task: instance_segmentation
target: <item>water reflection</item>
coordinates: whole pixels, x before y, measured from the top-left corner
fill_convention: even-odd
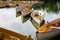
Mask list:
[[[48,12],[55,12],[55,13],[59,11],[60,11],[60,2],[56,1],[44,1],[44,3],[40,5],[32,7],[35,9],[46,10]]]

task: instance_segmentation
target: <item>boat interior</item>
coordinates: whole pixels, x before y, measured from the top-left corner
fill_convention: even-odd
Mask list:
[[[28,36],[28,37],[24,35],[11,31],[3,28],[0,28],[0,40],[34,40],[30,37],[32,36]]]
[[[59,28],[56,28],[60,26],[60,18],[59,18],[57,19],[56,19],[50,22],[48,22],[40,27],[38,30],[38,31],[47,32],[50,30],[51,31],[50,29],[54,28],[57,29]]]

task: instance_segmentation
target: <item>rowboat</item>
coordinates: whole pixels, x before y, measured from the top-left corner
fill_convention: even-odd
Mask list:
[[[32,36],[28,36],[28,37],[24,35],[11,31],[3,28],[0,28],[0,40],[34,40],[30,37]]]
[[[45,13],[39,10],[33,10],[33,11],[30,16],[31,16],[34,21],[38,24],[41,25],[39,24],[43,21]]]
[[[59,18],[55,20],[54,20],[43,25],[39,28],[36,34],[37,38],[37,40],[48,40],[53,38],[57,36],[58,35],[60,35],[60,26],[59,28],[60,24],[60,18]],[[54,38],[54,40],[55,40],[55,39]],[[57,39],[56,38],[56,40],[57,40]]]
[[[59,34],[60,36],[60,30],[54,30],[56,31],[44,32],[36,33],[37,39],[38,40],[50,40],[51,39],[52,40],[54,38],[54,40],[58,40],[55,38],[54,37],[59,36],[60,38]],[[58,38],[59,37],[57,37],[57,38]]]
[[[31,14],[33,10],[33,8],[31,8],[23,7],[25,8],[21,11],[22,15],[22,16],[26,16]]]

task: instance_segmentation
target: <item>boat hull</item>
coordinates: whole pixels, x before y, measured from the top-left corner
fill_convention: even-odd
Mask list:
[[[60,28],[59,30],[60,22],[60,18],[59,18],[57,19],[56,19],[50,22],[48,22],[40,27],[38,30],[38,33],[36,33],[37,39],[38,40],[48,40],[58,35],[60,35]],[[52,27],[56,27],[57,28],[52,28]]]
[[[58,35],[60,35],[60,30],[56,30],[56,31],[44,32],[36,33],[37,39],[38,40],[48,40]]]
[[[45,13],[39,10],[33,10],[33,12],[31,14],[32,19],[37,23],[40,25],[40,24],[44,19]],[[36,15],[37,15],[37,16],[36,17]]]

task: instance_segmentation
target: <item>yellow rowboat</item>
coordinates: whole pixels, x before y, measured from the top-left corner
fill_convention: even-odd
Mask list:
[[[55,28],[60,29],[56,27],[60,26],[60,18],[57,19],[52,21],[45,24],[38,29],[38,31],[42,31],[40,32],[45,31],[46,33],[49,29],[47,28]]]
[[[41,22],[43,21],[45,13],[39,10],[33,10],[33,13],[32,11],[31,16],[34,21],[40,25]]]
[[[28,37],[24,35],[20,34],[17,33],[3,28],[0,28],[0,40],[33,40],[30,35],[29,37]]]
[[[59,28],[60,24],[60,18],[59,18],[55,20],[54,20],[43,25],[39,28],[36,34],[37,38],[37,40],[48,40],[58,35],[60,35],[60,26]],[[57,39],[56,38],[56,40],[57,40]]]

